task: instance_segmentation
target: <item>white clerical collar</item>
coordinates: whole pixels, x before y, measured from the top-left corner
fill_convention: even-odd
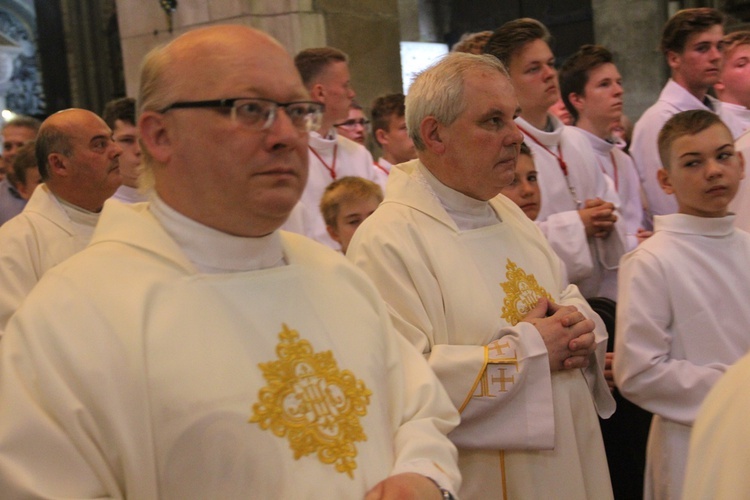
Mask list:
[[[726,216],[713,218],[709,217],[702,217],[678,213],[674,214],[659,216],[654,216],[654,230],[689,234],[697,234],[712,237],[721,237],[729,235],[736,230],[734,226],[735,216],[733,213]]]
[[[606,140],[599,137],[584,129],[579,127],[574,127],[579,131],[587,138],[590,144],[596,153],[603,155],[608,155],[616,146],[616,140],[614,139]]]
[[[279,232],[275,231],[265,237],[241,237],[228,234],[206,226],[179,213],[154,194],[149,209],[165,230],[175,241],[198,270],[205,273],[214,274],[257,270],[278,267],[286,264]]]
[[[547,148],[554,151],[558,148],[561,140],[561,136],[564,129],[564,125],[559,119],[552,115],[548,115],[549,122],[552,126],[552,131],[546,131],[536,128],[520,116],[515,119],[516,123],[525,131],[524,136],[527,133],[533,136],[536,140]]]
[[[427,186],[434,194],[448,214],[454,221],[460,230],[464,231],[488,226],[500,222],[497,215],[488,201],[482,201],[465,195],[447,186],[438,180],[420,161],[417,172]]]
[[[392,165],[390,162],[383,157],[381,157],[377,160],[376,165],[379,167],[386,173],[389,173],[391,169]]]
[[[60,205],[72,222],[78,225],[93,228],[95,227],[99,219],[100,213],[89,211],[68,202],[59,197],[55,196]]]

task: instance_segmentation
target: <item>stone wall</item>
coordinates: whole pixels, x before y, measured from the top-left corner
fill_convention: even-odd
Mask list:
[[[240,24],[262,29],[276,38],[293,54],[305,48],[329,45],[339,48],[349,54],[354,87],[358,94],[358,100],[368,109],[373,98],[381,94],[400,90],[399,23],[398,0],[180,0],[172,18],[172,32],[169,31],[167,17],[158,0],[117,0],[118,17],[124,64],[127,95],[136,96],[137,92],[140,64],[143,57],[151,48],[169,41],[174,37],[196,27],[229,23]]]

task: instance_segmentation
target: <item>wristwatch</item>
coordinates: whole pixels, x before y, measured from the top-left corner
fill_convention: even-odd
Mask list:
[[[427,478],[431,480],[439,490],[441,494],[441,498],[444,500],[456,500],[453,494],[449,490],[444,488],[435,480],[433,478],[427,477]]]

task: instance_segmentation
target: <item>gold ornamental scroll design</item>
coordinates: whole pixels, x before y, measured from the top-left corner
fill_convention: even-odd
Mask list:
[[[287,437],[296,461],[306,455],[316,454],[321,463],[334,465],[336,470],[353,478],[356,464],[357,449],[354,442],[366,441],[367,437],[360,422],[360,418],[366,415],[372,392],[348,370],[340,370],[331,351],[315,353],[309,341],[300,338],[299,333],[282,323],[282,330],[279,334],[280,341],[276,348],[278,360],[258,364],[268,385],[259,390],[259,401],[253,405],[253,414],[249,421],[281,438]]]
[[[505,295],[502,311],[502,318],[506,320],[510,325],[515,325],[522,320],[537,303],[540,298],[544,297],[551,300],[552,296],[539,284],[533,274],[528,274],[515,263],[507,258],[506,273],[507,282],[501,283]]]

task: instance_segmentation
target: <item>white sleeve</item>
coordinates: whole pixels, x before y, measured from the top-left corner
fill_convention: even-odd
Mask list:
[[[725,365],[718,363],[702,366],[697,365],[687,360],[672,358],[671,348],[676,332],[672,332],[673,312],[665,285],[668,279],[658,261],[650,252],[639,249],[624,258],[620,270],[618,293],[617,330],[614,364],[614,374],[618,388],[625,397],[646,410],[673,421],[686,425],[692,425],[699,408],[707,394],[726,369]],[[711,332],[698,332],[705,335]]]

